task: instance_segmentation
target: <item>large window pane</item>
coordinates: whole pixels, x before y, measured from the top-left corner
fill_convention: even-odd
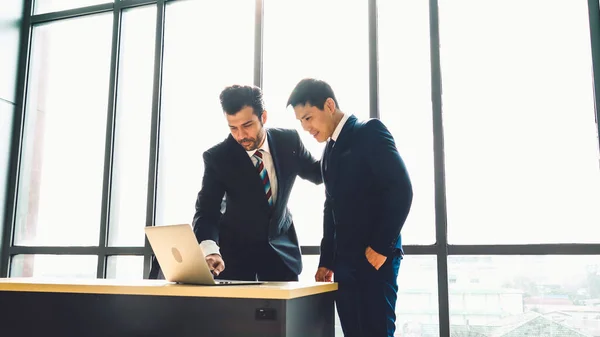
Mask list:
[[[395,336],[425,337],[439,337],[439,326],[437,272],[436,258],[432,256],[405,256],[400,268],[398,280],[398,296],[396,308],[396,331]],[[314,276],[318,266],[319,255],[304,255],[303,260],[304,268],[299,277],[299,281],[314,281]],[[343,337],[339,319],[336,314],[336,337]]]
[[[366,1],[320,0],[299,1],[284,0],[265,0],[264,13],[264,62],[263,71],[265,102],[269,115],[268,125],[275,127],[297,128],[308,150],[317,158],[321,157],[324,145],[316,142],[309,134],[302,130],[291,108],[286,109],[287,99],[297,82],[306,77],[315,77],[325,80],[333,87],[342,111],[364,119],[369,117],[368,44],[368,14]],[[319,245],[322,235],[322,212],[325,197],[323,185],[317,186],[305,180],[298,179],[291,194],[288,205],[293,215],[299,239],[301,245]],[[310,25],[309,21],[320,23]]]
[[[453,243],[545,243],[600,242],[600,232],[590,230],[600,224],[600,180],[597,130],[594,117],[588,13],[586,0],[550,1],[537,0],[517,1],[467,0],[455,1],[441,0],[440,5],[440,24],[444,114],[449,240]]]
[[[144,256],[109,256],[107,259],[107,263],[106,278],[110,279],[129,280],[139,280],[143,279],[144,260]]]
[[[238,0],[222,1],[185,1],[168,3],[166,11],[163,82],[163,99],[160,131],[159,176],[156,224],[160,225],[180,223],[191,223],[194,213],[194,206],[197,194],[200,189],[203,172],[202,152],[228,137],[229,131],[220,105],[219,94],[224,87],[233,84],[252,84],[253,79],[254,33],[254,1]],[[199,21],[197,13],[205,13]]]
[[[18,62],[20,42],[21,22],[23,11],[24,0],[2,0],[0,7],[0,47],[0,74],[3,74],[0,78],[0,100],[7,102],[15,102],[16,94],[16,82],[18,70]]]
[[[111,209],[110,210],[111,219],[109,234],[109,246],[144,246],[144,229],[146,218],[146,210],[151,118],[152,110],[154,52],[155,42],[156,5],[124,11],[122,21],[121,53],[120,60],[116,120]]]
[[[600,331],[600,309],[597,305],[600,294],[600,262],[597,256],[450,256],[449,260],[450,318],[452,336],[511,336],[516,337],[535,336],[578,337],[597,336]]]
[[[34,0],[34,14],[40,14],[48,12],[52,12],[71,9],[100,4],[105,3],[110,3],[115,1],[113,0]]]
[[[10,146],[12,138],[13,117],[14,115],[15,105],[7,102],[0,99],[0,206],[0,219],[4,219],[5,214],[6,196],[10,158]],[[0,240],[2,239],[2,235],[0,233]]]
[[[398,298],[396,308],[396,327],[397,325],[396,335],[403,336],[429,336],[434,337],[439,336],[438,294],[437,277],[437,265],[435,256],[405,256],[400,267],[398,281]]]
[[[97,267],[98,257],[94,255],[16,255],[11,259],[10,272],[10,277],[70,278],[96,279],[97,275]]]
[[[382,120],[388,127],[395,138],[398,149],[406,164],[413,185],[414,197],[410,213],[403,230],[403,244],[432,244],[435,240],[435,232],[433,150],[429,44],[429,3],[425,1],[408,1],[384,0],[378,2],[379,90],[380,114]]]
[[[112,14],[101,14],[34,27],[25,121],[25,132],[19,183],[15,238],[16,245],[98,245],[105,147],[108,84],[110,69]]]

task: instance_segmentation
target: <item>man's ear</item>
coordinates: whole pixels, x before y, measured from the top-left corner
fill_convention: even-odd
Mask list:
[[[324,105],[325,110],[330,113],[334,113],[336,110],[336,106],[335,101],[331,98],[327,98]]]
[[[265,109],[262,113],[261,120],[262,124],[264,125],[266,123],[267,119],[267,112]]]

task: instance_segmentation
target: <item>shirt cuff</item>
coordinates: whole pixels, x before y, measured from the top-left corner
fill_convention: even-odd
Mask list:
[[[218,245],[212,240],[205,240],[200,243],[200,246],[206,257],[207,256],[212,254],[216,254],[220,255],[220,251]]]

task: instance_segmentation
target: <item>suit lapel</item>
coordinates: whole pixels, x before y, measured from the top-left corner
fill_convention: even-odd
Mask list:
[[[350,146],[354,129],[357,119],[355,116],[351,115],[348,119],[343,127],[337,140],[329,152],[329,160],[327,164],[327,171],[324,176],[327,181],[327,188],[331,191],[335,190],[335,185],[337,181],[339,165],[339,159],[341,154]]]
[[[277,182],[277,186],[276,199],[275,207],[278,207],[279,203],[277,201],[281,200],[281,193],[284,187],[282,183],[286,180],[283,179],[281,167],[282,163],[280,163],[280,157],[278,154],[278,150],[280,150],[279,146],[280,144],[274,138],[272,134],[268,128],[267,130],[267,136],[269,144],[269,148],[271,153],[271,157],[273,161]]]
[[[243,147],[230,135],[228,138],[230,145],[232,155],[231,156],[232,165],[234,165],[239,168],[240,180],[241,183],[248,182],[250,188],[261,194],[265,199],[266,206],[268,207],[268,204],[261,179],[250,157]]]

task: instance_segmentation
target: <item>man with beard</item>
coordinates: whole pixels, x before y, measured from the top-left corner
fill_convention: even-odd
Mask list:
[[[230,135],[223,141],[203,153],[204,173],[201,189],[197,196],[193,226],[197,239],[216,278],[232,280],[297,281],[302,268],[301,253],[291,214],[286,206],[297,175],[316,184],[322,184],[320,164],[305,148],[296,130],[264,127],[267,117],[261,90],[254,86],[231,85],[220,93],[221,105],[230,130]],[[222,211],[222,201],[225,207]]]

